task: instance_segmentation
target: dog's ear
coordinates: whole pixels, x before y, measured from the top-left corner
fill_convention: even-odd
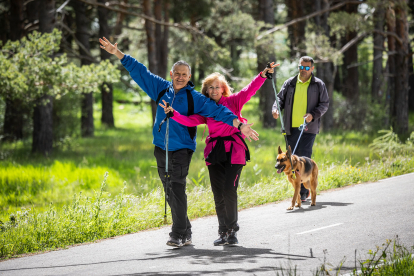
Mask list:
[[[280,147],[279,145],[278,150],[278,154],[282,154],[283,152]]]

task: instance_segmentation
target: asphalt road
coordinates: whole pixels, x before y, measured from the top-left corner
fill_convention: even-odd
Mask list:
[[[283,269],[296,269],[298,275],[313,275],[314,271],[324,263],[328,269],[334,269],[343,261],[341,274],[350,273],[355,266],[355,252],[358,259],[366,258],[368,250],[374,250],[388,239],[394,239],[397,235],[403,245],[410,247],[414,245],[414,173],[369,183],[323,192],[317,196],[316,206],[310,207],[309,200],[299,209],[288,211],[289,201],[257,207],[239,212],[240,230],[238,234],[239,247],[213,246],[213,242],[217,237],[217,220],[215,216],[193,220],[193,244],[177,249],[165,245],[168,238],[169,227],[137,233],[62,250],[4,261],[0,263],[0,275],[175,275],[275,275]]]

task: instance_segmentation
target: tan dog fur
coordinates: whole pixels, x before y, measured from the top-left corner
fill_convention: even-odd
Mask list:
[[[299,157],[295,155],[292,155],[292,161],[293,167],[295,171],[296,179],[293,178],[290,160],[289,159],[290,145],[289,147],[289,151],[283,152],[279,145],[278,151],[277,162],[274,168],[278,169],[279,174],[282,170],[288,178],[288,181],[293,185],[294,189],[294,194],[291,205],[287,210],[292,210],[296,207],[301,207],[301,200],[300,196],[301,184],[302,182],[304,184],[305,188],[310,189],[311,195],[311,206],[315,206],[316,202],[316,190],[318,183],[318,167],[316,163],[312,159],[305,157]],[[295,205],[295,201],[298,203]]]

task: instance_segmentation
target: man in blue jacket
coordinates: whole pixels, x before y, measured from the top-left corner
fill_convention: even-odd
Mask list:
[[[135,81],[148,95],[151,99],[157,102],[164,100],[182,115],[199,114],[203,116],[210,117],[238,128],[246,137],[258,140],[258,134],[249,126],[253,124],[242,124],[232,112],[225,107],[217,104],[194,89],[194,85],[190,82],[191,74],[191,68],[185,61],[179,61],[174,64],[170,72],[171,82],[153,74],[143,65],[130,56],[122,53],[117,47],[117,43],[112,44],[104,37],[100,42],[100,47],[110,53],[116,55]],[[196,148],[196,131],[171,120],[169,124],[169,139],[168,166],[171,179],[168,201],[171,211],[173,223],[167,245],[178,247],[184,245],[191,244],[191,224],[187,216],[186,179],[193,152]],[[158,172],[166,192],[165,168],[166,164],[165,140],[166,124],[160,125],[165,116],[164,109],[158,105],[153,130],[154,155],[157,161]]]

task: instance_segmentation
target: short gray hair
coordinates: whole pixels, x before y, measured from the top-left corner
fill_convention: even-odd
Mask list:
[[[304,56],[300,58],[299,63],[303,62],[301,61],[307,62],[311,62],[311,66],[314,66],[314,61],[312,57],[306,56]]]
[[[191,66],[186,62],[182,60],[180,60],[175,63],[174,64],[171,69],[172,72],[174,72],[174,68],[177,66],[184,65],[188,67],[189,69],[190,75],[191,73]]]

